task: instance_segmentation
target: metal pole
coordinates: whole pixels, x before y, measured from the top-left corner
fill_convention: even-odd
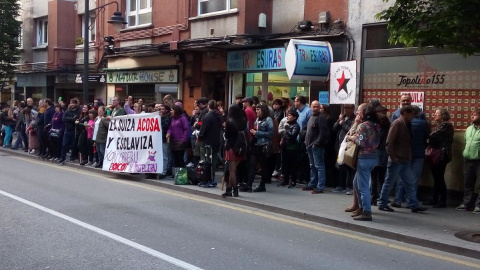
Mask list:
[[[83,82],[83,104],[88,104],[89,88],[89,84],[88,80],[89,74],[89,24],[90,20],[89,15],[89,1],[91,0],[84,0],[85,4],[84,19],[84,66],[82,82]]]

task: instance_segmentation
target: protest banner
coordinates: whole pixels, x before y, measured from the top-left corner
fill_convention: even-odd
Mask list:
[[[159,113],[146,113],[144,114],[135,114],[115,117],[110,121],[106,145],[105,155],[102,169],[115,172],[140,173],[161,173],[163,169],[162,134],[161,125],[161,119]]]

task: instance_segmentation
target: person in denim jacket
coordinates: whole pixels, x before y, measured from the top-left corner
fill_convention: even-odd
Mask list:
[[[257,165],[260,164],[262,171],[261,180],[260,185],[252,192],[266,192],[265,183],[271,179],[271,173],[268,167],[269,161],[268,163],[269,154],[273,155],[272,139],[274,131],[273,121],[270,115],[268,107],[265,103],[260,103],[256,108],[257,119],[254,124],[254,127],[250,129],[250,132],[253,136],[251,147],[250,171],[247,186],[243,189],[248,192],[252,191],[252,186],[254,179]],[[265,151],[269,145],[272,151]]]

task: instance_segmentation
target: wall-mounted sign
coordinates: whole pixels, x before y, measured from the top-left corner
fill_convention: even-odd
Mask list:
[[[343,62],[337,62],[331,63],[330,78],[330,104],[355,104],[356,100],[356,66],[357,68],[356,61],[347,61]]]
[[[237,51],[232,51],[227,53],[227,71],[251,71],[272,70],[285,69],[285,48],[281,47],[279,48],[274,48],[253,50]]]
[[[328,105],[329,103],[329,92],[327,91],[319,91],[319,96],[318,100],[320,104],[324,104]]]
[[[105,74],[89,74],[88,78],[88,82],[90,82],[105,83],[106,81]],[[76,74],[75,81],[75,83],[82,83],[83,81],[83,74]]]
[[[333,54],[331,46],[329,42],[314,41],[290,39],[285,56],[286,71],[290,79],[311,80],[324,80],[328,79],[330,64],[333,60]]]
[[[178,69],[163,69],[161,70],[146,70],[124,71],[116,71],[107,73],[107,83],[178,83]]]

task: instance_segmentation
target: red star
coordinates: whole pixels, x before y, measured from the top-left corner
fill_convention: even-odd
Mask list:
[[[338,93],[343,90],[348,94],[347,86],[347,82],[348,83],[350,79],[346,79],[344,73],[344,71],[342,71],[342,76],[339,80],[338,78],[337,80],[339,84],[339,88],[337,92]]]

